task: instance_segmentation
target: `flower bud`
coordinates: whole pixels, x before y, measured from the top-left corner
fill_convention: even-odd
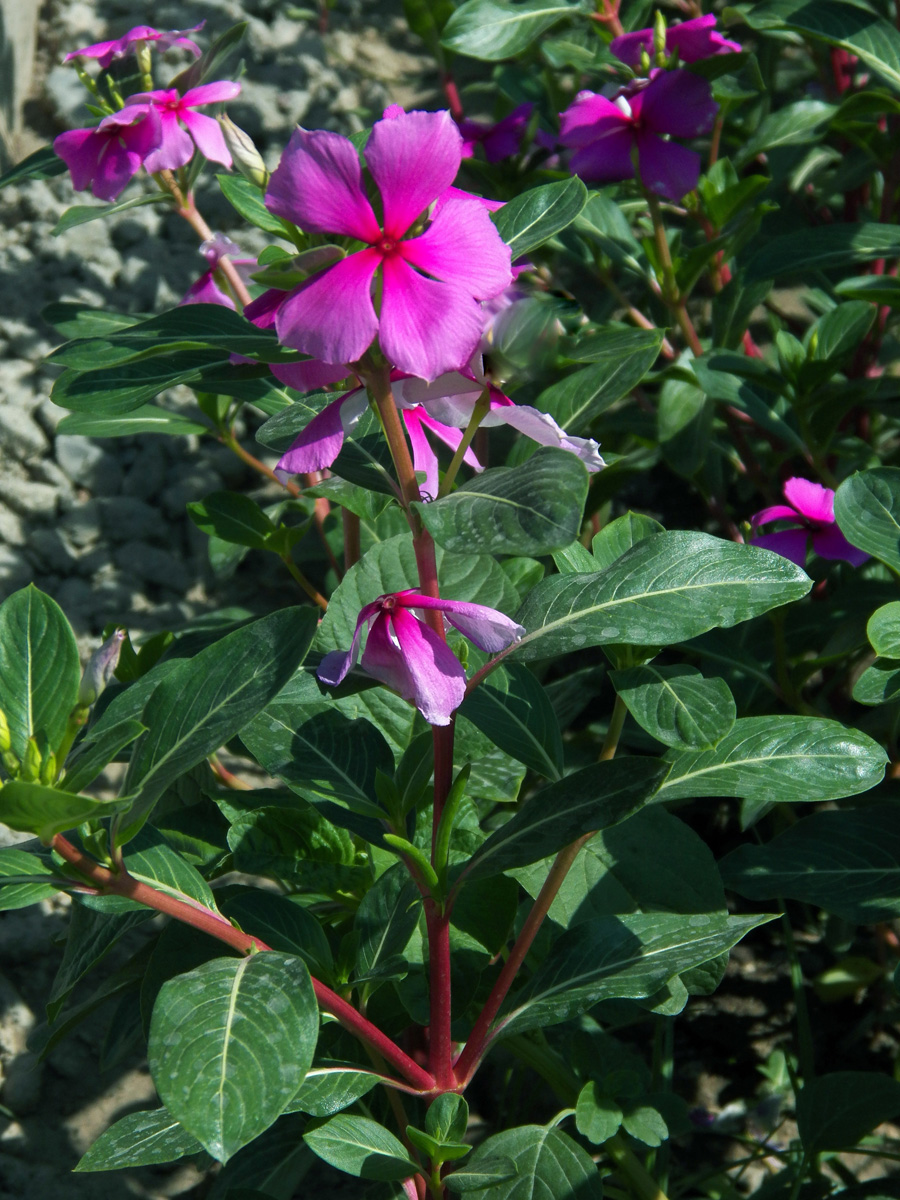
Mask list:
[[[263,189],[268,185],[269,173],[258,150],[248,134],[239,127],[225,114],[218,118],[226,146],[231,154],[234,165],[243,176],[256,186]]]
[[[27,741],[21,766],[20,779],[29,782],[36,782],[40,775],[42,763],[42,756],[35,737],[30,737]]]
[[[666,39],[667,31],[666,21],[662,12],[658,9],[655,16],[653,35],[653,43],[654,57],[656,58],[658,65],[664,65],[667,55]]]
[[[41,764],[39,776],[41,783],[47,786],[51,786],[55,782],[57,774],[57,766],[56,757],[53,752],[49,752]]]
[[[113,633],[92,656],[85,668],[78,693],[78,706],[88,706],[93,704],[105,688],[117,666],[122,643],[126,635],[126,630],[119,628]]]

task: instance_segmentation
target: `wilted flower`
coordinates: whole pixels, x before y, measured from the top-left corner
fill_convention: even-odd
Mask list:
[[[93,195],[102,200],[111,201],[117,198],[131,179],[162,143],[162,126],[156,110],[132,110],[124,109],[103,119],[97,127],[70,131],[60,134],[53,142],[54,150],[70,169],[74,190],[81,191],[90,187]]]
[[[206,158],[230,168],[232,161],[217,120],[193,111],[199,106],[234,99],[241,91],[240,83],[229,81],[219,81],[197,86],[180,95],[175,87],[131,95],[126,106],[119,115],[154,112],[158,114],[162,128],[162,139],[157,149],[147,157],[146,166],[149,172],[177,169],[190,161],[194,152],[194,144]]]
[[[201,244],[200,251],[208,263],[208,269],[190,287],[179,304],[184,305],[207,303],[217,304],[236,310],[234,299],[220,288],[214,275],[222,259],[227,257],[237,266],[242,267],[246,270],[257,265],[254,258],[238,258],[241,252],[238,246],[223,234],[217,234]],[[241,357],[241,362],[251,362],[256,361]]]
[[[323,658],[317,670],[318,678],[328,686],[337,686],[356,663],[363,629],[369,630],[361,661],[364,670],[414,704],[429,724],[446,725],[464,698],[466,678],[462,665],[443,640],[409,610],[439,610],[445,619],[483,651],[494,653],[517,641],[525,632],[524,628],[498,611],[479,604],[428,597],[411,590],[381,596],[360,611],[349,652],[332,651]]]
[[[806,561],[809,542],[820,557],[831,560],[843,560],[857,567],[871,556],[850,544],[836,524],[834,514],[834,491],[812,481],[795,477],[786,481],[783,492],[789,505],[774,505],[757,513],[750,519],[755,534],[757,527],[773,522],[788,521],[794,527],[754,537],[752,544],[771,550],[802,567]]]
[[[201,29],[206,22],[202,21],[197,25],[185,30],[159,31],[149,26],[143,25],[132,28],[119,39],[93,44],[65,55],[64,61],[68,62],[77,57],[92,58],[97,59],[101,68],[105,69],[109,67],[113,60],[121,59],[134,47],[147,42],[154,42],[161,51],[177,45],[187,49],[197,57],[201,54],[200,48],[190,39],[184,35]]]
[[[737,43],[725,38],[715,30],[716,18],[714,14],[706,14],[666,28],[665,43],[666,54],[670,55],[677,50],[680,62],[691,63],[718,54],[740,52],[743,48]],[[647,28],[617,36],[610,44],[611,52],[634,70],[639,67],[643,50],[652,60],[654,52],[654,28]]]

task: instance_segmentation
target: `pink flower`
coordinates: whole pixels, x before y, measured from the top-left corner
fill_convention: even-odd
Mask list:
[[[217,234],[201,244],[200,250],[208,264],[208,269],[191,286],[180,302],[181,306],[202,303],[218,304],[236,311],[236,306],[233,298],[220,288],[215,277],[215,272],[223,258],[230,258],[236,266],[244,267],[245,273],[250,266],[256,268],[256,260],[252,258],[238,258],[234,256],[241,254],[239,247],[223,234]],[[231,357],[245,363],[256,361],[242,356]]]
[[[667,28],[665,44],[667,56],[677,51],[681,62],[690,63],[718,54],[740,52],[743,48],[737,43],[726,39],[714,29],[716,18],[713,14],[707,14]],[[610,45],[610,51],[631,68],[638,69],[643,49],[652,60],[654,52],[654,28],[647,28],[622,35],[613,39]]]
[[[392,389],[395,401],[402,410],[412,445],[415,469],[425,473],[424,492],[432,499],[438,492],[438,461],[425,436],[427,429],[455,450],[472,416],[476,404],[488,384],[468,370],[446,373],[432,383],[394,371],[392,378]],[[358,388],[335,399],[313,418],[275,466],[276,473],[282,479],[331,466],[339,453],[345,436],[349,434],[365,411],[368,403],[364,388]],[[507,425],[542,445],[555,446],[575,453],[590,471],[597,471],[605,465],[594,440],[569,436],[550,416],[530,407],[517,405],[494,387],[489,387],[490,409],[481,422],[486,428]],[[465,461],[477,471],[482,469],[474,455],[467,454]]]
[[[241,87],[238,82],[220,81],[198,86],[187,91],[182,97],[175,88],[131,95],[121,114],[157,112],[161,122],[162,140],[158,148],[147,158],[146,167],[151,173],[166,169],[173,170],[188,163],[193,156],[194,144],[207,159],[231,167],[232,160],[224,141],[220,126],[214,119],[194,112],[195,108],[206,104],[233,99],[240,93]]]
[[[789,521],[793,527],[776,532],[754,537],[752,544],[771,550],[802,567],[806,561],[809,540],[814,550],[821,557],[831,560],[840,559],[857,567],[871,556],[849,544],[837,525],[834,516],[834,491],[812,481],[795,477],[786,481],[783,492],[790,506],[780,505],[771,506],[755,514],[751,519],[754,532],[760,525],[781,521]]]
[[[333,651],[325,655],[317,670],[318,678],[328,686],[336,687],[356,663],[363,629],[369,630],[361,661],[364,670],[414,704],[428,722],[434,725],[447,725],[464,698],[466,678],[463,667],[444,641],[409,610],[433,609],[445,613],[445,619],[482,650],[493,654],[520,639],[526,629],[496,610],[474,603],[431,598],[411,590],[379,597],[360,611],[351,647],[348,652]]]
[[[700,156],[694,152],[673,142],[664,141],[660,135],[669,134],[678,137],[691,137],[710,131],[718,108],[712,97],[708,82],[683,70],[656,73],[646,86],[614,101],[592,92],[581,92],[571,107],[561,114],[561,143],[575,149],[570,165],[572,171],[586,181],[609,182],[633,178],[635,173],[632,152],[636,149],[641,182],[652,192],[677,202],[696,186],[700,169]]]
[[[459,128],[463,138],[462,154],[464,158],[473,157],[475,145],[482,145],[488,163],[496,163],[519,152],[524,133],[534,106],[531,102],[518,106],[514,111],[497,123],[488,123],[464,120],[460,122]]]
[[[103,69],[109,68],[113,60],[122,59],[136,43],[155,42],[162,51],[176,44],[187,49],[197,57],[201,54],[200,48],[183,34],[199,31],[206,22],[202,21],[197,25],[186,30],[162,32],[145,25],[134,27],[120,38],[115,40],[94,44],[66,54],[63,60],[67,62],[77,57],[96,58]]]
[[[53,147],[69,168],[74,189],[79,192],[90,187],[94,196],[105,201],[114,200],[160,144],[162,136],[161,120],[155,111],[140,112],[124,109],[105,118],[95,128],[74,130],[61,134],[54,140]]]
[[[274,320],[280,341],[326,363],[351,363],[361,358],[377,335],[384,354],[398,369],[429,379],[465,363],[480,340],[483,322],[479,301],[495,296],[511,282],[509,249],[501,240],[482,203],[455,196],[445,201],[429,220],[426,211],[453,183],[462,157],[462,139],[448,112],[409,112],[376,121],[363,154],[380,195],[383,220],[379,221],[366,195],[357,151],[347,139],[333,132],[296,130],[270,182],[266,198],[267,208],[309,232],[357,238],[366,245],[303,282],[283,299]],[[373,284],[380,271],[380,309],[373,304]]]

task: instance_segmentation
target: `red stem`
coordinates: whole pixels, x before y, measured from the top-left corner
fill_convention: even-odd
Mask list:
[[[430,1064],[437,1088],[442,1091],[453,1089],[456,1085],[452,1064],[451,1041],[451,996],[449,920],[434,900],[428,897],[425,901],[425,910],[429,949],[430,1002],[429,1055]]]
[[[245,954],[272,949],[265,942],[238,929],[226,918],[201,905],[180,900],[139,881],[125,871],[114,873],[92,860],[61,835],[55,835],[52,844],[54,850],[97,888],[99,893],[123,896],[192,926]],[[436,1084],[434,1078],[410,1058],[397,1045],[342,998],[314,977],[312,981],[319,1008],[331,1014],[350,1032],[374,1049],[420,1091],[433,1092]]]

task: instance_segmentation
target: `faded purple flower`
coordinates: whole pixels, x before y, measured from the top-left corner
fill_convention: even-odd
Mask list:
[[[474,603],[432,598],[411,590],[381,596],[360,610],[350,651],[330,651],[322,660],[317,671],[318,678],[328,686],[336,687],[358,660],[362,630],[368,629],[366,644],[362,652],[361,665],[365,671],[413,703],[431,725],[447,725],[464,698],[466,679],[462,665],[443,640],[410,610],[436,610],[442,612],[446,620],[483,651],[494,653],[520,639],[525,632],[524,628],[497,610]]]
[[[518,153],[534,105],[528,102],[519,106],[499,122],[493,123],[466,120],[460,121],[459,128],[463,138],[462,157],[468,158],[473,156],[475,146],[481,144],[488,163],[496,163],[506,158]]]
[[[77,57],[92,58],[97,59],[101,68],[105,69],[109,67],[113,60],[122,59],[137,43],[154,42],[160,50],[164,50],[174,45],[184,47],[196,56],[201,54],[200,48],[190,39],[183,35],[201,30],[205,22],[201,21],[198,25],[185,30],[159,31],[149,26],[143,25],[132,28],[119,39],[93,44],[65,55],[63,60],[67,62]]]
[[[225,236],[219,233],[201,244],[200,251],[208,263],[208,269],[191,286],[180,302],[181,306],[202,303],[218,304],[236,311],[236,305],[232,297],[221,289],[215,277],[215,273],[222,259],[227,258],[231,259],[235,266],[241,268],[246,272],[252,267],[256,268],[256,259],[235,257],[241,253],[238,246]],[[240,356],[231,356],[243,362],[252,362],[256,361]]]
[[[809,543],[820,557],[831,560],[841,559],[857,567],[871,556],[850,544],[836,524],[834,514],[834,491],[812,481],[797,477],[786,480],[783,491],[788,504],[771,506],[755,514],[751,519],[754,535],[752,544],[775,552],[802,567],[805,565]],[[793,526],[773,533],[754,536],[759,526],[787,520]]]
[[[85,667],[80,684],[77,701],[79,705],[91,706],[105,689],[117,667],[122,644],[126,636],[126,630],[118,627],[114,632],[94,653]]]
[[[718,108],[707,81],[684,70],[658,71],[647,85],[613,101],[592,92],[583,91],[561,116],[560,142],[576,151],[569,162],[572,172],[588,182],[610,182],[634,178],[635,171],[632,153],[636,151],[641,182],[649,191],[677,202],[696,186],[700,170],[700,155],[659,135],[666,134],[687,139],[710,131]]]
[[[74,130],[61,134],[54,140],[53,147],[69,168],[74,189],[80,191],[90,187],[93,195],[102,200],[111,201],[118,197],[131,179],[161,144],[162,130],[159,117],[155,111],[140,112],[125,109],[104,118],[96,128]]]
[[[151,173],[166,169],[174,170],[188,163],[194,155],[194,144],[206,158],[230,168],[233,160],[225,144],[220,126],[215,119],[195,112],[195,108],[208,104],[233,99],[241,92],[240,83],[229,81],[217,81],[190,89],[181,96],[175,88],[156,90],[131,96],[121,114],[157,112],[162,126],[162,140],[158,148],[147,158],[146,167]]]
[[[690,63],[718,54],[741,52],[742,48],[738,43],[727,39],[715,31],[716,17],[710,13],[666,28],[665,50],[668,56],[677,51],[681,62]],[[645,51],[652,60],[654,53],[654,28],[647,28],[615,37],[610,44],[610,51],[633,70],[640,66],[641,52]]]

